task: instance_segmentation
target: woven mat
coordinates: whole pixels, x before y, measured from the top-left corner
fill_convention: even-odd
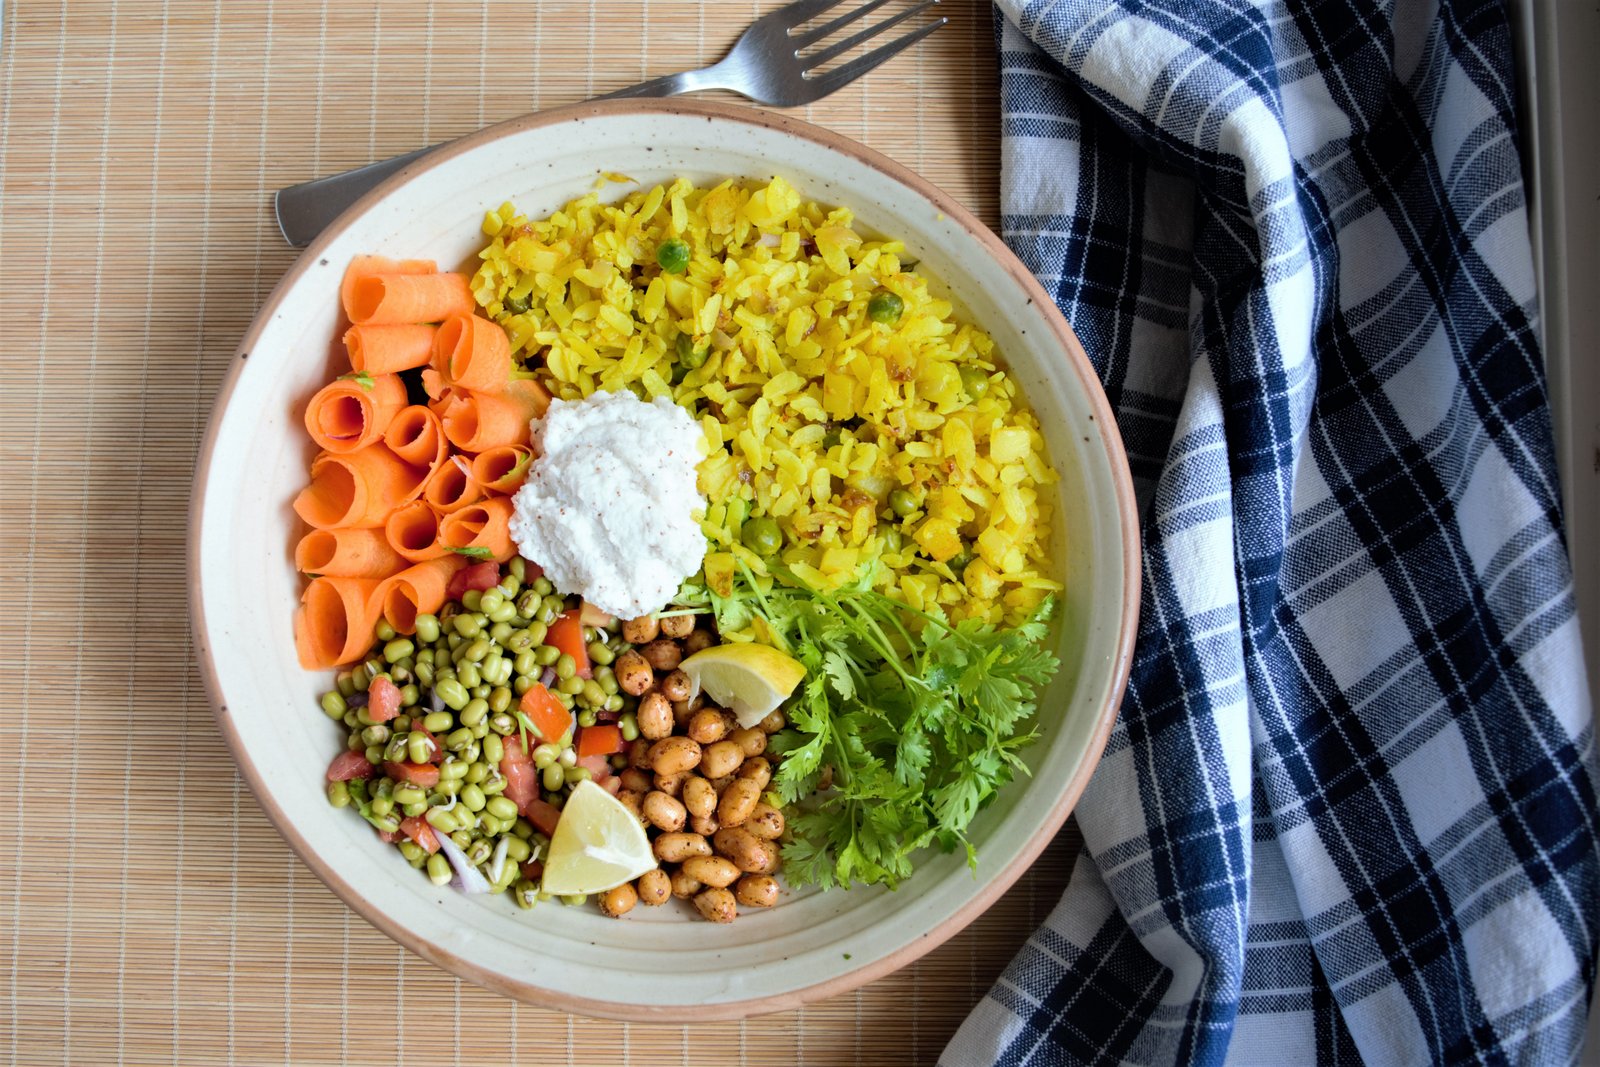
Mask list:
[[[215,729],[194,661],[186,612],[185,525],[195,453],[218,381],[256,308],[293,258],[272,223],[269,194],[277,187],[711,59],[769,2],[331,4],[300,0],[239,4],[5,1],[0,51],[0,505],[4,550],[0,594],[8,648],[0,678],[0,748],[17,777],[0,893],[0,1057],[15,1063],[661,1063],[927,1064],[1061,892],[1076,839],[1070,828],[998,906],[923,961],[855,993],[790,1013],[730,1024],[673,1026],[604,1024],[518,1004],[470,985],[408,954],[354,916],[292,857],[241,785]],[[951,23],[925,44],[803,116],[874,146],[926,175],[993,223],[997,214],[996,84],[987,4],[945,0]]]

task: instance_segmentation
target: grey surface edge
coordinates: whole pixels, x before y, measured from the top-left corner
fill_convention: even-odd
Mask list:
[[[1600,309],[1595,302],[1594,279],[1600,276],[1600,124],[1594,121],[1593,102],[1600,98],[1600,67],[1592,59],[1600,49],[1600,6],[1587,0],[1512,0],[1532,243],[1541,310],[1540,314],[1566,521],[1591,698],[1600,675],[1600,553],[1593,547],[1600,542]],[[1580,1064],[1600,1066],[1600,1003],[1593,999]]]

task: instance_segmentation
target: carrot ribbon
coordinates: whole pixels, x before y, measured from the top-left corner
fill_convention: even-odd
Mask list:
[[[377,443],[345,456],[322,452],[312,462],[310,484],[294,499],[294,510],[307,524],[320,529],[381,527],[394,509],[412,499],[420,492],[429,471],[408,465],[383,444]]]
[[[372,596],[380,583],[375,579],[323,576],[312,580],[304,590],[294,626],[297,651],[301,665],[309,669],[324,669],[360,659],[371,645],[377,618],[377,605]]]
[[[526,480],[532,456],[531,449],[524,445],[500,445],[483,450],[472,460],[472,478],[490,492],[512,494]]]
[[[503,328],[485,317],[461,313],[445,319],[438,328],[433,344],[433,364],[446,382],[457,387],[484,393],[503,393],[511,381],[512,360],[509,340]]]
[[[384,436],[384,443],[398,456],[410,465],[432,469],[443,463],[449,453],[449,446],[438,417],[431,409],[421,405],[411,405],[396,414]]]
[[[343,335],[353,371],[374,374],[390,374],[427,365],[433,354],[436,327],[424,324],[369,325],[354,325]]]
[[[379,584],[373,594],[374,604],[385,620],[399,633],[410,634],[415,632],[417,615],[437,613],[445,604],[450,578],[469,562],[463,557],[453,553],[413,565]]]
[[[446,398],[436,404],[446,436],[458,448],[467,452],[478,453],[500,445],[528,445],[530,438],[530,421],[544,413],[550,403],[550,394],[533,379],[519,379],[511,382],[504,394],[488,394],[462,389],[452,389]]]
[[[358,374],[331,382],[316,393],[307,405],[304,420],[307,431],[320,448],[332,453],[352,453],[380,440],[396,414],[406,406],[406,387],[397,375],[387,374],[374,376]]]
[[[347,311],[353,325],[370,325],[435,323],[457,314],[470,314],[475,305],[466,276],[454,273],[429,274],[370,274],[358,278],[352,283]]]
[[[380,531],[369,529],[342,528],[338,529],[315,529],[306,534],[297,545],[295,552],[295,565],[301,572],[338,577],[383,579],[406,567],[407,560],[394,550]]]
[[[385,539],[391,548],[404,559],[416,563],[439,557],[449,552],[448,548],[439,541],[439,513],[424,501],[417,500],[400,507],[390,514],[384,526]]]
[[[379,274],[437,274],[437,264],[430,260],[396,260],[374,255],[360,255],[352,258],[341,283],[340,293],[342,306],[347,316],[354,320],[351,311],[355,284],[362,278]]]
[[[513,503],[508,497],[494,497],[468,506],[444,516],[440,521],[439,538],[444,545],[456,549],[486,549],[496,562],[504,562],[517,553],[509,532],[509,521],[513,512]]]
[[[444,515],[476,502],[485,495],[483,487],[473,480],[470,474],[470,468],[463,457],[455,456],[451,461],[440,464],[424,487],[421,499]]]

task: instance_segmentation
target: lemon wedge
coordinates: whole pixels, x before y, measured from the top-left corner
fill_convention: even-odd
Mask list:
[[[632,880],[658,865],[640,821],[610,793],[590,780],[578,783],[565,804],[550,843],[542,878],[542,890],[557,895],[584,895],[602,892]]]
[[[769,646],[752,643],[714,645],[682,660],[679,668],[691,679],[691,697],[702,690],[714,702],[733,711],[742,727],[753,727],[786,700],[805,677],[805,667],[793,658]]]

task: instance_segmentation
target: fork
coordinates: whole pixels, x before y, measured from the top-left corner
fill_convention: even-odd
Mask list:
[[[871,0],[816,27],[802,30],[802,26],[839,5],[844,0],[796,0],[754,21],[720,62],[705,68],[660,77],[595,98],[600,100],[668,96],[713,89],[732,90],[760,104],[781,107],[802,106],[835,92],[936,31],[949,20],[942,16],[826,72],[819,68],[908,19],[937,6],[940,0],[922,0],[909,8],[806,55],[801,55],[887,4],[890,0]],[[276,217],[285,240],[293,247],[304,247],[350,205],[383,180],[442,145],[435,145],[345,172],[280,189],[275,196]]]

